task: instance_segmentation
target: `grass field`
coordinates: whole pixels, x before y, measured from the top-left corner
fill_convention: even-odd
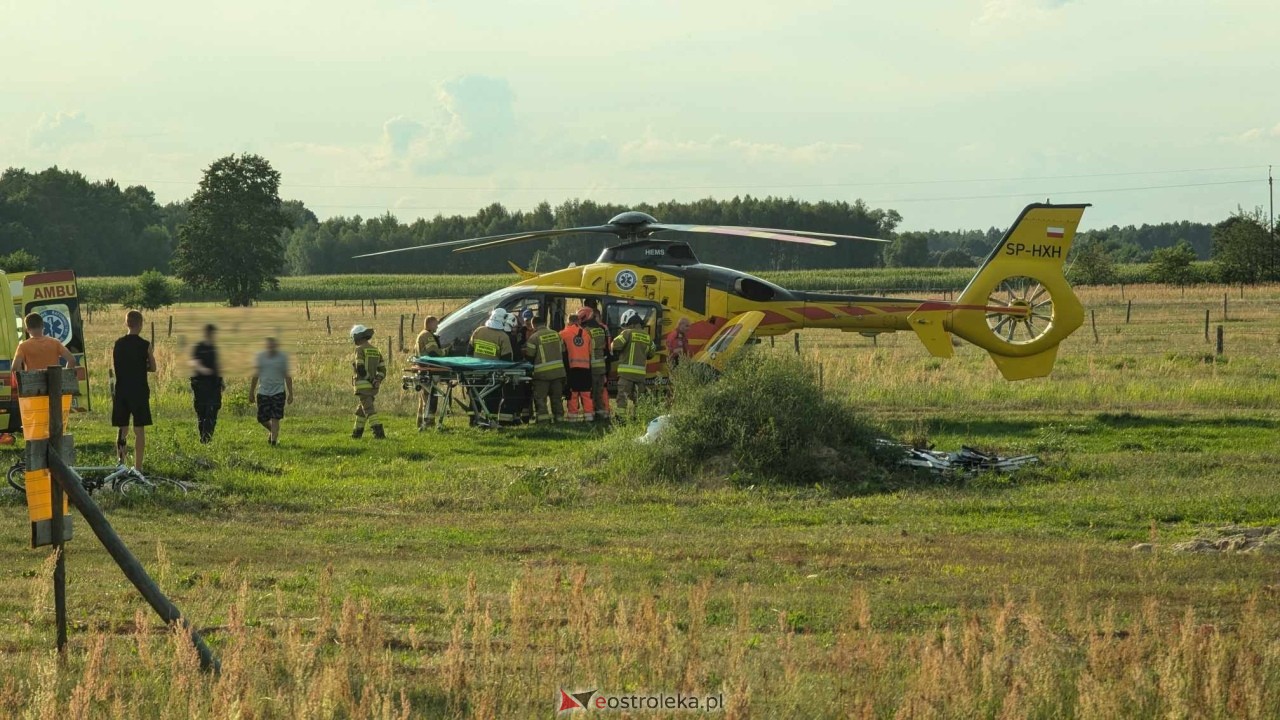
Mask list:
[[[68,552],[70,651],[62,664],[54,654],[48,551],[27,549],[27,520],[19,496],[0,493],[0,573],[0,717],[142,717],[554,717],[559,690],[724,696],[726,717],[1274,717],[1280,714],[1280,560],[1274,555],[1195,555],[1170,552],[1169,545],[1229,524],[1280,525],[1277,353],[1280,347],[1280,288],[1087,288],[1080,293],[1095,319],[1065,343],[1053,377],[1007,384],[983,354],[966,345],[949,362],[931,359],[914,337],[802,332],[799,352],[821,368],[822,383],[899,438],[1041,456],[1046,464],[1022,475],[863,494],[838,486],[760,484],[747,478],[678,483],[619,481],[610,459],[625,441],[593,428],[565,426],[478,432],[455,417],[442,434],[413,431],[413,399],[390,384],[380,400],[391,439],[351,441],[345,328],[358,321],[393,335],[400,316],[451,308],[452,301],[380,302],[377,320],[350,301],[310,308],[281,303],[240,310],[190,304],[154,314],[160,366],[149,467],[200,485],[190,497],[100,498],[116,528],[224,658],[219,678],[199,676],[190,647],[165,631],[80,522]],[[278,448],[268,447],[245,395],[250,356],[266,333],[279,336],[296,361],[297,395]],[[200,446],[185,384],[185,357],[201,323],[218,323],[229,386],[216,441]],[[106,460],[112,450],[104,383],[95,384],[95,411],[73,424],[82,461]],[[119,317],[95,313],[88,332],[92,366],[102,372]],[[1205,311],[1225,331],[1222,357],[1205,337]],[[792,353],[789,337],[759,352]]]

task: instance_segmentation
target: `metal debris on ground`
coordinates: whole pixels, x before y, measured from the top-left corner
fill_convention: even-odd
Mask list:
[[[878,440],[880,444],[903,449],[904,457],[899,461],[900,465],[924,469],[939,475],[961,474],[972,475],[988,472],[1011,473],[1029,465],[1037,464],[1041,461],[1036,455],[1025,455],[1010,457],[1003,457],[982,452],[964,445],[959,452],[945,452],[915,448],[887,440]]]

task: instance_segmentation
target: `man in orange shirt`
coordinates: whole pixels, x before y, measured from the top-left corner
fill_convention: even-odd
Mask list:
[[[24,320],[28,338],[20,343],[16,351],[11,367],[11,372],[34,371],[58,366],[60,360],[65,360],[68,368],[76,368],[76,362],[73,354],[58,340],[45,336],[43,318],[37,313],[29,313]]]

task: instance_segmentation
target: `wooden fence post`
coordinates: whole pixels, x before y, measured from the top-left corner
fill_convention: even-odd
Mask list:
[[[361,299],[361,315],[363,316],[365,312],[365,303],[363,299]]]
[[[1132,299],[1129,299],[1127,303],[1126,314],[1126,318],[1125,323],[1130,324],[1132,305]]]
[[[59,655],[64,655],[67,642],[65,552],[63,532],[63,511],[64,495],[60,479],[50,477],[52,508],[51,538],[56,558],[53,576],[56,628],[56,644]],[[53,370],[46,370],[47,393],[49,398],[47,454],[57,455],[63,433],[62,402],[62,370],[55,365]]]
[[[304,301],[307,322],[311,320],[311,315],[309,307],[309,301]]]
[[[1206,308],[1205,312],[1204,325],[1204,337],[1206,342],[1210,342],[1210,310]]]
[[[1091,309],[1090,312],[1090,320],[1093,333],[1095,340],[1095,344],[1099,342],[1099,337],[1096,325],[1096,311]]]
[[[372,313],[374,318],[378,317],[377,316],[378,310],[376,299],[371,299]]]
[[[1228,295],[1224,291],[1223,300],[1223,322],[1226,322],[1228,318]]]
[[[167,336],[172,338],[173,330],[173,317],[171,314],[168,318],[168,325]]]
[[[328,335],[332,335],[332,331],[330,319],[330,316],[326,315],[326,331]]]
[[[153,320],[150,324],[151,328],[151,335],[150,339],[153,347],[155,343],[155,324]]]
[[[400,314],[399,318],[398,341],[398,346],[401,352],[404,352],[405,348],[404,339],[404,315]]]
[[[798,332],[793,334],[795,354],[799,354],[800,350],[800,337]]]
[[[1223,355],[1224,351],[1224,329],[1223,325],[1218,325],[1216,329],[1217,331],[1217,336],[1216,353],[1219,357]]]

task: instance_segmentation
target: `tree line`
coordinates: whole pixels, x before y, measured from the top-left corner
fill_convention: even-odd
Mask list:
[[[779,228],[891,238],[891,244],[842,242],[833,248],[817,248],[749,238],[697,236],[696,250],[703,261],[748,270],[879,267],[969,267],[977,265],[998,242],[1005,229],[895,232],[903,217],[895,210],[872,208],[861,201],[804,201],[791,198],[749,196],[626,206],[578,199],[513,211],[496,202],[472,215],[453,215],[403,222],[390,213],[370,218],[338,216],[321,221],[303,203],[278,198],[279,175],[263,157],[230,156],[211,163],[192,199],[161,205],[144,185],[122,187],[112,180],[91,181],[78,172],[52,168],[35,173],[11,167],[0,176],[0,270],[73,267],[80,275],[141,275],[147,269],[182,276],[190,283],[220,289],[236,304],[246,302],[280,275],[371,273],[473,274],[506,272],[508,260],[540,271],[593,261],[614,239],[597,235],[564,236],[541,242],[456,254],[445,251],[412,252],[356,260],[353,256],[470,237],[602,224],[620,212],[637,209],[669,222]],[[1076,281],[1104,283],[1114,263],[1148,262],[1157,276],[1180,282],[1207,280],[1253,282],[1280,280],[1280,249],[1262,212],[1239,210],[1218,224],[1182,222],[1094,229],[1078,236],[1071,260]],[[237,265],[255,276],[228,278],[206,270],[237,253]],[[1194,260],[1212,259],[1210,278]]]

